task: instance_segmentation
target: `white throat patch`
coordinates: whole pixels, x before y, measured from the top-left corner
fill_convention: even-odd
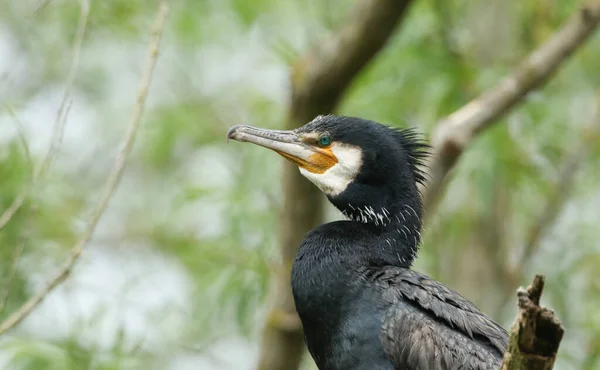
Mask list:
[[[323,192],[329,196],[336,196],[345,190],[349,184],[353,181],[360,170],[362,163],[362,154],[359,147],[340,143],[334,143],[331,147],[332,152],[337,157],[338,163],[331,167],[325,172],[320,175],[299,167],[300,173],[313,183]]]

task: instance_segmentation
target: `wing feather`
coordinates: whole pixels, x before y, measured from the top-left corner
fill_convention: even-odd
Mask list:
[[[387,266],[369,270],[365,275],[367,279],[379,286],[384,297],[391,305],[382,327],[382,340],[387,353],[396,365],[408,369],[496,369],[508,345],[508,334],[504,328],[479,310],[469,301],[440,283],[425,275],[412,270],[396,267]]]

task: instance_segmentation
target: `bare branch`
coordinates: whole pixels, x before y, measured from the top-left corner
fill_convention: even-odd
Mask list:
[[[31,171],[31,178],[33,178],[33,170],[34,166],[32,157],[30,151],[26,136],[24,129],[24,125],[14,111],[9,105],[5,103],[5,108],[12,117],[16,127],[17,133],[19,137],[20,142],[26,157],[27,163]]]
[[[70,97],[71,91],[77,72],[79,68],[80,54],[89,16],[90,5],[89,0],[81,0],[80,15],[73,44],[73,52],[70,69],[68,74],[62,99],[58,110],[53,129],[52,137],[49,150],[38,171],[38,175],[43,175],[52,163],[62,142],[64,131],[64,126],[70,107]]]
[[[6,306],[9,297],[11,285],[14,277],[16,273],[21,256],[25,248],[25,239],[21,238],[14,252],[12,261],[7,275],[3,284],[2,289],[0,292],[0,315],[2,315]]]
[[[38,6],[35,9],[33,13],[35,15],[37,15],[44,11],[47,7],[52,1],[53,0],[42,0]]]
[[[5,104],[5,107],[14,120],[21,145],[25,154],[31,174],[29,179],[30,183],[24,191],[20,192],[10,205],[0,216],[0,231],[4,228],[23,204],[26,198],[26,194],[29,190],[35,176],[33,161],[29,148],[24,130],[24,126],[16,114],[11,107]]]
[[[10,293],[13,280],[17,272],[18,266],[28,240],[33,223],[35,214],[37,213],[37,207],[29,205],[29,212],[24,229],[21,234],[19,239],[20,239],[13,253],[12,260],[6,277],[1,290],[0,291],[0,316],[3,315]]]
[[[12,218],[19,210],[22,206],[27,196],[27,194],[30,190],[29,185],[27,188],[27,192],[23,192],[17,195],[17,196],[13,201],[9,207],[0,215],[0,231],[5,227]]]
[[[484,93],[441,121],[432,136],[432,144],[435,150],[428,167],[430,180],[426,188],[422,189],[425,207],[430,215],[445,183],[446,176],[470,142],[481,132],[506,113],[515,105],[522,101],[527,94],[547,81],[556,72],[559,67],[594,31],[600,21],[600,1],[594,0],[584,6],[558,31],[545,43],[527,57],[517,68],[513,74],[507,77],[495,87]]]
[[[84,247],[92,236],[94,231],[121,179],[129,156],[133,147],[137,133],[141,124],[141,119],[157,59],[158,59],[160,41],[164,30],[168,7],[167,0],[161,0],[155,22],[152,28],[148,51],[147,63],[142,75],[132,116],[125,139],[124,145],[116,159],[115,164],[103,187],[100,198],[83,235],[71,250],[71,255],[66,264],[48,283],[46,287],[32,297],[0,325],[0,335],[17,325],[24,319],[44,300],[46,296],[69,276],[74,266],[81,256]]]
[[[564,328],[558,319],[551,310],[539,305],[545,279],[543,275],[536,275],[531,286],[526,289],[520,287],[517,292],[519,312],[511,330],[508,349],[505,354],[501,370],[552,370],[557,352],[564,333]]]

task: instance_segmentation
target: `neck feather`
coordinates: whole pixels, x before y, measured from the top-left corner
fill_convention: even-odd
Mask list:
[[[421,215],[422,209],[420,203],[411,205],[407,202],[401,203],[393,207],[359,206],[348,203],[345,207],[338,207],[342,213],[352,221],[358,223],[362,224],[373,229],[377,244],[382,247],[381,252],[393,254],[393,259],[398,261],[404,265],[410,266],[415,259],[421,239]],[[371,252],[376,254],[375,249]]]

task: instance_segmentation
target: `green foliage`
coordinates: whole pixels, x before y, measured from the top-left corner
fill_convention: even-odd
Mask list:
[[[40,369],[57,370],[128,370],[138,369],[144,366],[148,366],[149,361],[136,357],[135,351],[128,353],[123,353],[123,344],[118,338],[113,347],[106,350],[83,346],[74,339],[70,339],[55,341],[36,341],[17,339],[13,339],[6,343],[2,347],[6,353],[10,354],[9,364],[11,369],[20,370]]]
[[[225,133],[234,123],[279,128],[286,117],[288,67],[310,47],[316,46],[343,23],[353,2],[308,0],[302,1],[183,0],[171,3],[171,12],[145,120],[125,180],[94,237],[93,252],[133,249],[140,243],[175,263],[191,282],[191,297],[184,307],[169,301],[153,323],[178,314],[186,318],[184,327],[160,336],[157,347],[131,345],[130,333],[121,332],[108,347],[87,341],[81,331],[50,338],[29,326],[5,337],[0,352],[10,358],[10,369],[168,369],[172,360],[194,348],[207,349],[218,340],[239,335],[251,342],[259,341],[263,305],[272,267],[278,261],[277,238],[281,193],[281,160],[273,153],[249,146],[225,143]],[[417,268],[440,279],[483,306],[494,303],[490,309],[508,326],[514,316],[513,285],[505,293],[504,276],[470,276],[462,267],[476,265],[511,265],[518,257],[527,234],[537,220],[555,186],[557,172],[566,157],[584,141],[583,129],[589,126],[600,82],[600,39],[596,36],[566,64],[551,83],[534,93],[469,147],[452,173],[445,196],[427,226]],[[465,0],[416,2],[401,28],[374,62],[361,72],[348,91],[339,112],[402,126],[418,126],[428,137],[439,120],[495,84],[533,48],[548,37],[580,4],[574,1],[509,2],[494,0],[484,5]],[[0,293],[10,274],[18,244],[24,243],[1,320],[39,288],[39,264],[57,269],[76,240],[98,195],[97,190],[118,150],[115,135],[123,134],[137,85],[129,83],[131,65],[143,66],[143,59],[126,66],[97,60],[126,60],[136,54],[127,51],[143,48],[157,1],[92,0],[80,69],[74,88],[74,112],[81,101],[92,108],[91,115],[75,114],[64,140],[74,149],[59,153],[58,164],[0,234]],[[594,146],[577,174],[567,207],[547,233],[525,271],[547,273],[546,298],[568,329],[559,357],[561,368],[597,368],[600,288],[592,277],[600,262],[597,240],[598,167],[600,146]],[[15,106],[17,116],[34,106],[39,93],[63,84],[70,64],[71,46],[80,10],[78,1],[53,0],[40,13],[32,13],[37,2],[0,2],[0,20],[27,61],[32,77],[11,85],[0,84],[0,97]],[[0,143],[0,214],[30,182],[31,165],[16,140]],[[99,314],[78,326],[93,331],[106,325],[105,311],[97,307]],[[90,125],[94,138],[76,132]],[[73,156],[85,158],[75,166],[66,165]],[[33,160],[37,165],[44,153],[36,149]],[[517,284],[526,284],[531,276],[518,276]],[[83,262],[73,271],[74,276],[87,267]],[[95,279],[111,284],[109,274]],[[31,139],[41,125],[28,129]],[[131,281],[129,289],[136,291],[138,282]],[[491,227],[495,221],[502,237]],[[0,130],[6,127],[0,115]]]
[[[15,269],[15,261],[18,257],[20,245],[26,242],[23,238],[23,230],[28,226],[27,219],[30,215],[29,204],[25,204],[20,212],[15,213],[11,220],[0,233],[0,308],[0,320],[4,318],[21,304],[26,298],[26,277],[19,271]],[[16,141],[12,141],[4,147],[0,148],[0,179],[10,179],[10,181],[0,181],[0,214],[4,213],[27,185],[30,178],[31,167]]]
[[[247,26],[254,24],[260,15],[270,10],[277,1],[271,0],[256,0],[251,2],[242,0],[230,0],[229,2],[231,5],[232,14],[237,15],[237,17],[241,23]]]
[[[15,140],[0,149],[0,178],[5,179],[9,179],[12,181],[4,181],[0,182],[0,209],[4,210],[8,208],[30,182],[32,170],[31,165],[28,161],[19,143]],[[13,217],[13,221],[0,236],[0,244],[4,245],[9,244],[16,244],[20,236],[19,232],[22,228],[27,215],[23,212],[19,212]],[[3,252],[8,248],[2,248]]]
[[[144,159],[163,170],[177,162],[180,158],[175,157],[177,151],[187,153],[193,148],[223,140],[223,132],[226,122],[221,122],[209,101],[196,100],[188,102],[179,101],[174,105],[160,107],[154,110],[146,131],[147,137],[151,144],[144,147]]]

